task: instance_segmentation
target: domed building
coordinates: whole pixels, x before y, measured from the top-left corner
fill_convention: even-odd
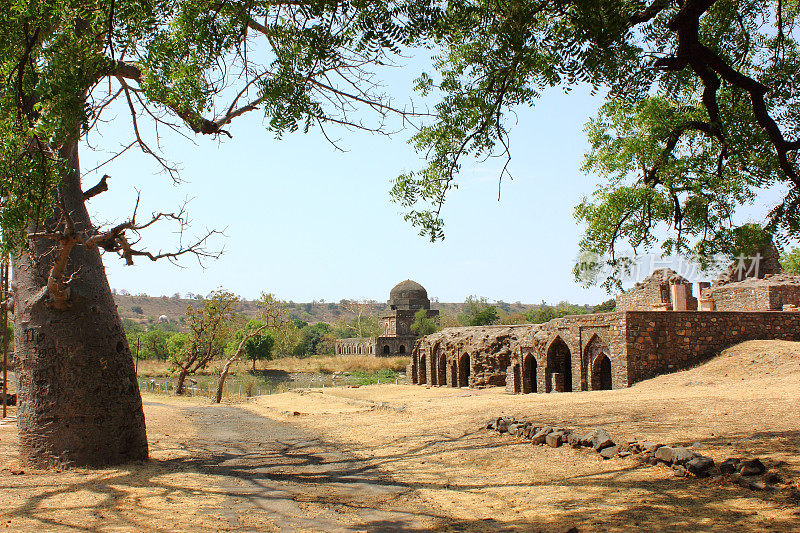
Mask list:
[[[426,310],[429,318],[439,317],[439,310],[431,310],[426,288],[412,280],[404,280],[391,289],[388,304],[390,309],[389,313],[381,317],[383,328],[383,334],[376,338],[362,338],[340,339],[336,341],[336,355],[350,355],[401,356],[410,354],[418,337],[411,329],[415,313],[422,309]]]

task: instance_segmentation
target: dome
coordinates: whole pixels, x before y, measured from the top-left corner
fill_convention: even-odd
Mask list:
[[[391,309],[412,309],[414,310],[423,308],[430,309],[430,302],[425,288],[415,281],[408,279],[398,284],[391,289],[389,303]]]

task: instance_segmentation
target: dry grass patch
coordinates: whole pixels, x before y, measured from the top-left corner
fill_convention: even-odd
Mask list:
[[[300,372],[322,373],[347,372],[361,371],[366,372],[376,372],[382,370],[404,371],[411,360],[407,357],[383,357],[348,355],[342,356],[317,356],[306,358],[285,357],[267,362],[263,366],[269,370],[279,370],[291,373]]]

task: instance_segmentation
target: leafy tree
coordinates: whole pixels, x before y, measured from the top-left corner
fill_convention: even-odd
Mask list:
[[[169,355],[168,345],[168,341],[171,336],[171,334],[159,328],[153,328],[140,336],[141,342],[141,348],[140,357],[144,359],[156,359],[166,361]]]
[[[175,394],[182,395],[185,391],[184,385],[186,377],[206,367],[213,359],[222,355],[231,335],[235,318],[235,309],[240,300],[238,296],[223,290],[213,291],[201,304],[187,306],[187,315],[189,330],[183,349],[170,354],[170,361],[178,375],[175,390]]]
[[[335,340],[333,336],[333,328],[327,323],[320,322],[312,325],[307,325],[300,330],[300,340],[293,350],[292,355],[299,357],[307,357],[311,355],[317,355],[333,352],[333,344]]]
[[[137,314],[141,315],[144,313],[142,307],[137,305],[138,306],[133,306],[131,307],[131,311]]]
[[[270,356],[275,340],[271,333],[285,333],[287,327],[291,326],[291,322],[286,316],[286,310],[284,302],[276,299],[272,294],[262,293],[261,297],[257,303],[257,313],[258,319],[249,321],[244,327],[237,332],[238,343],[232,342],[232,350],[223,366],[217,386],[215,400],[217,404],[221,402],[225,381],[233,363],[243,355],[253,359],[253,372],[255,372],[255,362],[257,358],[266,358]]]
[[[443,238],[442,206],[466,157],[506,156],[510,160],[506,114],[517,106],[532,106],[545,89],[582,83],[607,95],[597,117],[586,125],[590,147],[583,169],[603,178],[599,188],[576,207],[575,216],[586,228],[580,244],[584,259],[575,267],[577,279],[616,288],[635,254],[651,250],[692,255],[706,267],[717,254],[730,256],[737,211],[767,190],[786,192],[782,200],[765,217],[763,227],[780,238],[797,235],[800,228],[800,177],[797,170],[800,145],[800,55],[798,51],[798,2],[791,0],[631,0],[496,2],[451,2],[437,41],[443,50],[431,71],[417,79],[422,94],[443,95],[434,119],[413,136],[416,149],[428,159],[426,168],[399,176],[392,191],[394,200],[407,209],[407,218],[432,240]]]
[[[185,209],[141,218],[135,207],[111,227],[93,224],[86,202],[109,189],[110,176],[104,175],[94,187],[82,183],[79,150],[83,143],[110,122],[105,115],[117,112],[112,128],[130,134],[130,143],[119,152],[137,148],[150,155],[169,177],[178,180],[176,166],[158,151],[157,128],[168,127],[215,138],[230,137],[229,124],[242,115],[259,110],[269,131],[279,138],[285,133],[337,126],[388,132],[395,126],[387,117],[410,118],[415,114],[393,106],[372,75],[390,62],[406,47],[419,44],[433,31],[438,10],[427,1],[303,2],[188,0],[34,0],[24,3],[7,3],[0,11],[0,71],[3,80],[0,86],[0,247],[15,258],[15,328],[36,330],[35,342],[21,341],[16,350],[25,383],[47,382],[47,387],[20,390],[21,402],[31,407],[20,412],[20,441],[26,462],[37,465],[118,463],[147,458],[147,440],[139,390],[127,385],[135,381],[130,352],[103,268],[100,252],[119,255],[128,265],[138,258],[175,260],[186,253],[201,258],[217,255],[207,247],[214,231],[187,238]],[[174,223],[183,238],[171,251],[151,252],[141,246],[140,232],[159,222]],[[107,166],[110,173],[123,159],[112,157]],[[71,398],[69,410],[59,398]],[[102,149],[103,136],[92,137]]]
[[[528,318],[524,313],[520,312],[514,312],[501,317],[500,324],[523,324],[528,322]]]
[[[231,354],[235,354],[238,348],[239,344],[242,344],[242,350],[241,354],[244,358],[252,361],[253,365],[252,370],[254,374],[256,370],[256,361],[272,359],[274,354],[273,350],[276,343],[276,339],[274,333],[268,330],[266,322],[259,320],[249,320],[242,329],[237,330],[234,336],[230,341],[226,349],[226,353]]]
[[[781,266],[786,272],[797,275],[800,275],[800,248],[795,247],[788,252],[782,254],[780,260]]]
[[[568,302],[561,302],[554,306],[547,305],[543,302],[538,308],[530,309],[526,315],[529,321],[535,324],[544,323],[554,319],[570,315],[588,314],[589,310],[585,307],[572,304]]]
[[[593,307],[591,313],[601,313],[612,312],[616,310],[616,301],[613,297]]]
[[[426,309],[420,309],[414,313],[414,320],[411,326],[411,331],[420,336],[426,336],[441,330],[437,319],[428,317],[428,313]]]
[[[458,316],[458,321],[461,325],[468,326],[490,325],[498,322],[499,315],[496,307],[489,305],[485,297],[479,297],[470,295],[466,298],[464,307],[462,311]]]

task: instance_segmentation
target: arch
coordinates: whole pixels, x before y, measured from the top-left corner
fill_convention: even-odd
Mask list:
[[[360,345],[358,345],[357,352],[360,355],[362,355],[362,346]]]
[[[513,367],[513,392],[516,393],[520,392],[521,376],[521,370],[519,364],[514,364]]]
[[[533,354],[529,353],[523,358],[523,368],[522,391],[524,393],[537,393],[537,362]]]
[[[419,384],[426,384],[427,380],[427,376],[426,355],[422,353],[419,359],[418,370]]]
[[[405,345],[401,344],[398,351],[400,354],[404,354],[406,353],[406,349]]]
[[[566,343],[562,340],[560,336],[556,336],[546,353],[545,380],[545,384],[546,392],[572,392],[572,376],[571,353]]]
[[[592,390],[612,390],[612,376],[611,363],[609,358],[606,354],[602,354],[593,361],[591,377]]]
[[[460,358],[458,368],[458,387],[469,387],[470,369],[471,371],[470,359],[468,354],[463,354]]]
[[[384,345],[383,350],[383,354],[385,355],[389,355],[390,353],[390,347],[387,343],[387,345]]]
[[[446,372],[447,368],[446,367],[447,363],[446,359],[446,355],[443,350],[442,353],[439,354],[437,366],[438,373],[437,374],[437,384],[442,385],[446,385],[446,378],[447,380]]]
[[[457,364],[458,363],[454,362],[450,365],[450,386],[454,387],[458,387],[458,373],[457,375],[458,369]]]
[[[610,390],[612,387],[612,378],[610,356],[609,358],[610,351],[607,343],[598,335],[593,335],[584,350],[584,361],[588,362],[587,369],[587,385],[593,390]]]

